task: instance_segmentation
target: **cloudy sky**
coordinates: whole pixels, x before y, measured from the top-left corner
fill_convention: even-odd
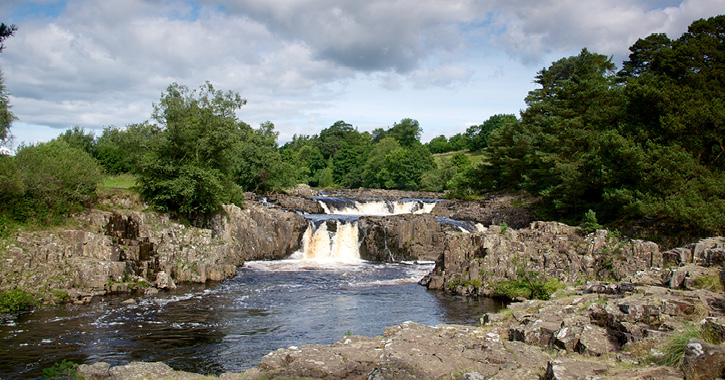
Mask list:
[[[369,0],[177,0],[103,0],[27,1],[1,0],[0,22],[19,26],[15,36],[6,40],[0,63],[17,121],[11,129],[16,143],[49,140],[73,125],[100,132],[103,127],[138,123],[150,118],[153,104],[173,81],[194,88],[209,80],[217,89],[236,91],[249,102],[237,115],[252,126],[272,120],[280,134],[280,142],[289,141],[293,134],[313,134],[341,119],[365,131],[388,126],[407,117],[417,119],[424,131],[424,142],[440,134],[451,136],[498,113],[519,113],[537,71],[559,58],[577,54],[583,48],[611,56],[620,68],[632,42],[658,31],[677,39],[692,21],[724,13],[722,0]]]

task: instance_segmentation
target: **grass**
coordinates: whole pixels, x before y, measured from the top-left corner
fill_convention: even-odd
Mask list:
[[[681,365],[684,355],[686,347],[688,341],[693,338],[700,339],[712,344],[717,344],[721,343],[717,341],[715,335],[706,330],[700,325],[699,325],[689,323],[684,325],[682,329],[670,337],[663,350],[664,355],[661,361],[662,364],[669,366],[677,367]]]
[[[130,174],[119,174],[121,175],[109,176],[105,177],[100,185],[100,189],[105,190],[128,190],[136,185],[136,177]]]
[[[723,292],[724,288],[722,283],[719,277],[714,275],[707,275],[698,277],[694,280],[692,285],[694,288],[707,290],[718,293]]]

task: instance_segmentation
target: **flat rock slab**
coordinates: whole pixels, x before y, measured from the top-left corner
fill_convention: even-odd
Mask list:
[[[331,346],[309,345],[278,350],[265,356],[258,367],[260,371],[274,376],[307,377],[334,379],[344,379],[353,378],[383,380],[392,379],[448,379],[453,375],[474,377],[505,379],[537,379],[545,370],[548,358],[539,348],[531,347],[519,342],[505,342],[498,334],[484,331],[473,326],[443,325],[432,327],[410,322],[386,328],[383,336],[371,338],[358,336],[346,337]]]

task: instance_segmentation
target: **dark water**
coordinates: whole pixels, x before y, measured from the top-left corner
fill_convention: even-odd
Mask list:
[[[65,359],[79,363],[108,362],[114,365],[136,361],[162,361],[176,369],[201,373],[239,372],[257,365],[262,356],[275,349],[314,343],[332,344],[348,333],[372,336],[381,335],[385,327],[409,321],[432,325],[443,323],[476,324],[482,313],[500,307],[494,301],[469,299],[428,291],[414,282],[430,270],[430,266],[367,263],[349,266],[335,265],[306,267],[298,262],[277,262],[253,262],[240,269],[237,277],[213,286],[184,287],[172,292],[139,298],[137,304],[122,304],[122,297],[109,297],[89,305],[73,305],[37,310],[12,319],[4,319],[0,328],[0,378],[41,377],[43,368]]]

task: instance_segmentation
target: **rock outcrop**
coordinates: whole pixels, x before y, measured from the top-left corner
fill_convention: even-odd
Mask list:
[[[483,226],[498,225],[504,224],[510,228],[523,228],[527,226],[536,219],[531,207],[527,205],[531,200],[522,195],[498,195],[479,200],[447,200],[437,203],[432,212],[433,215],[451,218],[451,219],[468,221],[482,224]]]
[[[245,260],[276,259],[286,257],[299,248],[301,237],[307,227],[306,220],[298,214],[277,209],[271,209],[251,202],[244,210],[232,205],[224,206],[224,212],[209,220],[210,228],[199,228],[185,225],[174,221],[164,214],[130,211],[120,213],[92,210],[79,217],[80,229],[31,232],[19,232],[6,242],[0,253],[3,264],[0,268],[0,289],[19,288],[39,296],[46,302],[62,301],[69,297],[71,301],[86,302],[94,295],[141,290],[151,285],[166,290],[182,282],[218,281],[235,275],[237,266],[242,265]]]
[[[382,217],[364,217],[359,220],[358,225],[361,258],[373,261],[390,261],[419,260],[432,261],[436,259],[443,250],[443,244],[445,235],[444,228],[433,215],[426,214],[418,215],[406,214]]]
[[[443,253],[438,259],[434,270],[424,283],[430,289],[443,289],[463,294],[494,295],[496,286],[503,281],[519,279],[522,274],[534,275],[561,280],[568,283],[600,278],[622,279],[643,270],[663,266],[663,256],[655,243],[636,240],[624,240],[602,230],[584,236],[580,228],[555,222],[533,222],[530,227],[517,230],[494,225],[482,232],[469,234],[446,234]]]

